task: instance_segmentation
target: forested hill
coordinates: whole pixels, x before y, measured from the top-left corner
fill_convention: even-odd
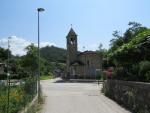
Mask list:
[[[52,62],[65,63],[66,61],[66,50],[62,48],[60,48],[53,46],[48,46],[41,48],[40,53],[41,51],[41,57],[45,59],[50,62]]]

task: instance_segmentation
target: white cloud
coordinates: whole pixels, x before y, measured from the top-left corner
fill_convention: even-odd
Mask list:
[[[15,36],[11,36],[10,40],[9,38],[10,42],[10,50],[11,50],[13,55],[21,55],[19,56],[24,55],[26,54],[25,47],[26,47],[32,43],[32,42],[26,40],[20,37]],[[0,46],[6,49],[8,48],[8,38],[4,38],[0,39]],[[56,45],[54,43],[46,42],[42,42],[40,43],[41,47]],[[36,45],[37,45],[37,43],[33,43]]]
[[[54,43],[46,42],[41,42],[40,44],[40,48],[48,46],[53,46],[51,45],[55,46],[55,44]],[[37,44],[33,43],[37,46],[39,45],[36,43]]]

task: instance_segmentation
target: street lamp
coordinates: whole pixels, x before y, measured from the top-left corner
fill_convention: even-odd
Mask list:
[[[38,72],[37,81],[38,79],[37,86],[38,96],[38,100],[39,102],[40,94],[40,20],[39,16],[40,12],[43,12],[45,10],[43,8],[39,8],[37,9],[38,13]]]

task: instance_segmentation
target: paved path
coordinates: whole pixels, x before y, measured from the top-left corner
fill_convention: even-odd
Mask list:
[[[53,79],[55,80],[51,80],[41,81],[42,89],[43,89],[43,93],[45,96],[45,104],[43,107],[42,113],[130,113],[130,112],[121,107],[117,104],[103,95],[104,94],[100,93],[100,90],[102,86],[98,86],[97,83],[74,83],[67,83],[59,81],[59,79]],[[57,80],[58,82],[56,82]]]

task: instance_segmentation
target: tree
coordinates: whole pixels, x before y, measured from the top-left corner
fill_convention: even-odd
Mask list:
[[[115,30],[115,32],[114,30],[112,35],[116,38],[117,38],[117,39],[121,37],[120,32],[120,31]]]
[[[22,67],[24,67],[26,71],[33,72],[37,71],[38,65],[38,54],[36,53],[38,53],[37,49],[38,51],[37,47],[34,46],[34,44],[32,44],[28,46],[24,49],[28,52],[27,53],[24,57],[23,55],[22,62]]]
[[[114,34],[112,34],[114,38],[111,40],[110,41],[110,47],[111,47],[110,51],[114,51],[118,48],[122,46],[124,44],[126,44],[131,41],[133,37],[134,37],[138,34],[148,29],[148,28],[142,26],[142,24],[135,22],[130,22],[128,23],[129,27],[125,32],[123,36],[121,36],[119,31],[117,31],[117,30],[112,33]]]
[[[147,70],[147,68],[149,65],[149,63],[144,64],[144,68],[142,68],[140,69],[145,71],[145,72],[146,73],[142,74],[143,71],[139,72],[140,71],[139,66],[142,66],[142,64],[138,62],[145,61],[149,61],[150,59],[150,49],[149,51],[150,46],[148,41],[147,38],[150,34],[150,29],[147,28],[142,26],[141,24],[134,22],[129,22],[129,28],[127,29],[122,37],[119,35],[118,31],[113,32],[113,37],[114,35],[115,39],[111,40],[112,43],[111,47],[108,52],[109,61],[110,61],[114,64],[116,68],[115,71],[115,75],[116,75],[123,80],[141,80],[143,79],[143,81],[149,80],[149,77],[147,76],[149,73],[149,67]],[[139,77],[144,77],[145,75],[145,78],[144,79]],[[143,69],[146,69],[146,72],[145,70]],[[140,72],[140,76],[139,74]],[[125,76],[122,76],[123,75]]]
[[[128,43],[131,39],[139,33],[147,29],[147,28],[142,26],[142,24],[135,22],[130,22],[128,23],[129,27],[124,34],[123,39],[124,43]]]
[[[8,54],[8,49],[5,49],[0,47],[0,62],[5,62],[3,61],[7,60]],[[11,53],[11,51],[9,51],[9,55],[12,56]]]
[[[116,37],[111,40],[110,41],[110,46],[112,51],[116,50],[117,48],[123,45],[123,40],[122,36],[121,36],[119,31],[115,30],[117,31],[114,31],[112,35],[114,35],[112,36]]]
[[[102,43],[100,43],[98,48],[97,53],[103,56],[103,57],[106,56],[107,50],[103,48],[103,47]]]
[[[107,50],[103,48],[103,44],[101,43],[100,42],[97,52],[103,55],[106,54],[104,53],[108,51]]]
[[[100,43],[98,48],[100,52],[101,50],[102,52],[102,47],[103,47],[102,43]]]
[[[135,22],[129,22],[128,25],[132,27],[128,28],[132,31],[136,31],[143,26],[142,25],[142,24]]]
[[[106,60],[102,60],[104,61],[102,63],[103,68],[106,68],[107,66],[107,49],[104,49],[102,43],[100,43],[98,48],[97,52],[101,57],[102,55],[102,58]]]

